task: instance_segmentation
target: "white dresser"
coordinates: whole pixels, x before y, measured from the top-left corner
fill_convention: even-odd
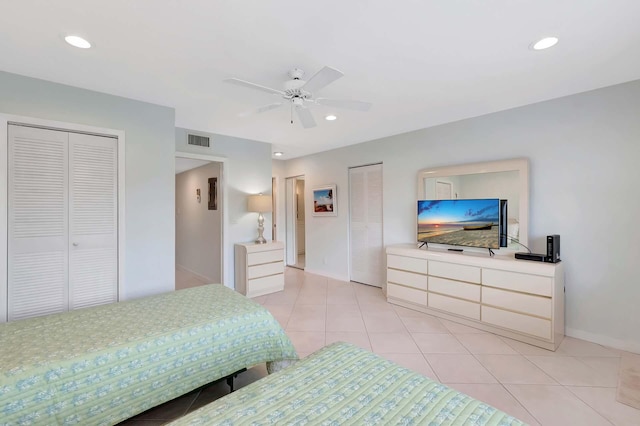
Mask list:
[[[424,312],[551,350],[555,350],[564,336],[564,276],[562,263],[556,264],[519,260],[509,256],[490,257],[485,254],[467,252],[457,253],[436,249],[419,249],[414,245],[387,246],[387,298],[388,302]]]
[[[281,242],[269,242],[265,244],[252,243],[240,243],[235,245],[235,290],[249,297],[255,297],[275,292],[284,290],[284,244]]]

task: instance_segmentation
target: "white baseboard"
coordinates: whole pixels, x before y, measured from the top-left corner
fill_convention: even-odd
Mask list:
[[[566,327],[565,332],[567,336],[577,338],[599,344],[616,349],[640,354],[640,342],[636,342],[617,339],[611,337]]]
[[[348,276],[335,275],[327,272],[326,271],[316,270],[305,268],[304,270],[305,272],[313,274],[318,275],[337,280],[344,281],[350,281],[348,277]]]
[[[208,283],[217,283],[216,281],[210,278],[200,274],[185,267],[181,265],[176,264],[176,269],[189,273],[204,281]]]

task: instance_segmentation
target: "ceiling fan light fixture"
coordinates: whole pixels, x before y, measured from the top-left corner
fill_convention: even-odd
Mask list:
[[[84,49],[88,49],[92,46],[90,42],[83,38],[79,36],[75,35],[68,35],[64,37],[64,39],[69,45],[79,48]]]
[[[554,46],[558,43],[559,39],[556,37],[546,37],[532,44],[531,47],[534,50],[543,50]]]
[[[333,121],[337,119],[337,116],[333,114],[328,114],[330,115],[325,116],[325,120],[329,121]]]
[[[274,152],[274,154],[272,154],[276,157],[280,157],[284,155],[283,154],[285,153],[281,152],[277,151],[279,152]]]

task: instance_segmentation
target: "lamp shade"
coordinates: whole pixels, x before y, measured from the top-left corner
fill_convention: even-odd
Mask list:
[[[256,212],[263,213],[272,211],[272,200],[270,195],[265,195],[259,194],[261,195],[252,195],[248,197],[248,211],[252,212]]]

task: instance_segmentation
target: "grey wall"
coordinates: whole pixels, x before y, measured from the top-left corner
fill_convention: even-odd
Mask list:
[[[220,182],[220,163],[211,163],[176,175],[176,222],[176,264],[204,278],[211,283],[222,283],[221,268],[222,220],[221,208],[214,210],[208,210],[208,178],[217,177]],[[201,193],[200,203],[197,199],[196,189],[200,189]],[[218,196],[222,201],[222,191],[218,189]]]
[[[174,262],[174,158],[175,144],[174,136],[175,116],[174,109],[22,76],[0,72],[0,112],[4,113],[121,130],[125,132],[126,146],[126,165],[125,224],[126,230],[125,253],[125,281],[122,285],[121,300],[174,290],[175,283]]]
[[[335,218],[312,217],[307,207],[307,270],[348,279],[348,167],[378,162],[384,162],[384,245],[415,241],[415,203],[417,188],[417,172],[422,168],[523,157],[530,159],[530,206],[529,241],[533,251],[545,252],[545,235],[555,233],[562,235],[562,255],[566,273],[566,321],[568,334],[594,341],[640,352],[640,317],[637,306],[640,295],[638,274],[634,265],[638,257],[640,199],[637,187],[640,178],[640,81],[628,83],[391,137],[288,161],[283,176],[306,175],[307,205],[311,205],[310,190],[315,186],[336,182],[339,216]]]
[[[209,136],[211,140],[211,146],[207,148],[187,144],[188,129],[175,128],[175,147],[176,151],[224,157],[227,159],[223,167],[223,180],[226,186],[226,195],[223,200],[223,220],[225,224],[223,232],[226,232],[225,262],[223,270],[223,281],[226,286],[234,288],[234,243],[254,241],[257,237],[257,222],[258,214],[247,212],[247,195],[260,193],[271,194],[271,177],[272,173],[271,144],[203,132],[192,132],[200,135]],[[265,213],[264,236],[267,240],[271,240],[271,213]]]

